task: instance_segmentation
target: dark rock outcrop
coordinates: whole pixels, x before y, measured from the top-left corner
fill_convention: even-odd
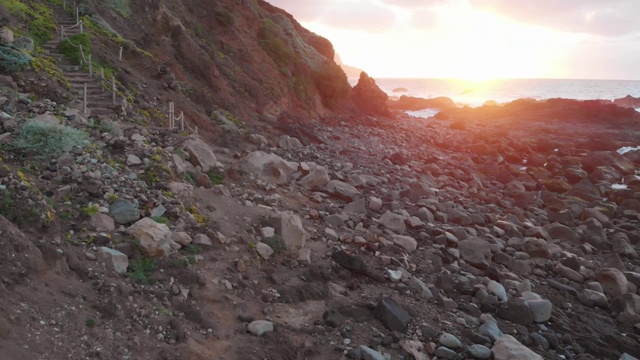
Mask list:
[[[391,115],[386,104],[388,95],[378,87],[374,79],[369,76],[363,71],[360,75],[359,81],[352,91],[352,99],[366,114],[373,115],[379,115],[387,117]]]
[[[439,97],[428,99],[403,95],[397,100],[389,100],[387,103],[389,109],[396,110],[413,111],[425,109],[439,109],[441,110],[455,108],[456,106],[454,102],[448,97]]]

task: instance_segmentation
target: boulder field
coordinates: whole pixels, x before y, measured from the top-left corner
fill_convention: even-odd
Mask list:
[[[561,121],[530,113],[483,119],[453,112],[441,120],[371,118],[357,123],[338,118],[324,124],[306,125],[298,136],[253,132],[244,135],[234,149],[166,129],[112,122],[109,133],[85,126],[91,144],[50,160],[6,152],[0,163],[1,213],[0,296],[0,348],[13,359],[61,358],[73,353],[83,358],[195,359],[632,359],[640,357],[640,187],[637,150],[619,154],[616,147],[639,145],[639,124],[622,128],[605,120],[572,118]],[[8,96],[5,101],[23,108],[0,122],[11,137],[30,118],[47,110],[67,126],[75,120],[52,102],[33,102]]]

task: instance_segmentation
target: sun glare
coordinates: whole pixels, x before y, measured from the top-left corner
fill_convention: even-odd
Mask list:
[[[433,8],[438,21],[418,27],[406,24],[411,14],[401,14],[399,23],[393,28],[381,33],[331,28],[318,23],[303,24],[312,30],[329,38],[334,44],[344,63],[364,69],[375,77],[414,78],[454,78],[465,79],[480,83],[486,80],[508,78],[550,78],[560,75],[562,70],[557,68],[558,58],[568,40],[549,30],[508,20],[495,14],[477,11],[462,2]]]

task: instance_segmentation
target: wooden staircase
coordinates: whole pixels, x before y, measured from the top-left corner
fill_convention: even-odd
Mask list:
[[[71,91],[73,96],[82,101],[83,100],[84,88],[85,82],[87,87],[87,107],[90,111],[90,116],[106,115],[104,116],[115,115],[114,111],[115,107],[112,101],[112,94],[104,89],[100,83],[99,74],[94,73],[92,78],[89,73],[83,70],[81,66],[72,64],[65,56],[58,51],[57,47],[61,40],[60,35],[60,26],[65,26],[65,33],[67,37],[71,37],[80,33],[80,27],[68,28],[77,24],[72,15],[59,8],[53,6],[52,10],[58,26],[58,33],[56,37],[43,45],[44,50],[57,61],[57,65],[62,69],[65,78],[71,85]]]

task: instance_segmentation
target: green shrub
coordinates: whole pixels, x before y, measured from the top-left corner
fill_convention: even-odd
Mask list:
[[[55,20],[52,11],[46,5],[31,1],[28,5],[19,0],[0,0],[0,4],[4,5],[10,13],[19,19],[25,31],[39,45],[43,44],[52,38],[56,30]]]
[[[129,17],[131,14],[131,10],[129,4],[129,0],[107,0],[106,2],[106,6],[114,11],[120,15],[124,16],[125,17]]]
[[[217,172],[218,171],[212,170],[207,173],[207,174],[213,185],[220,185],[224,184],[224,175]]]
[[[58,49],[63,55],[67,57],[72,64],[79,65],[85,65],[83,60],[81,63],[82,57],[80,51],[79,46],[82,46],[84,56],[88,61],[88,55],[91,55],[90,36],[86,33],[78,34],[66,39],[58,44]]]
[[[258,40],[260,45],[263,49],[280,68],[287,67],[298,62],[298,58],[294,51],[289,46],[278,34],[278,29],[274,22],[268,19],[263,21],[262,26],[258,33]]]
[[[202,253],[203,249],[202,246],[201,246],[197,244],[189,244],[184,250],[188,253],[192,255],[196,255]]]
[[[197,174],[195,172],[191,171],[186,171],[184,174],[185,180],[187,180],[187,182],[194,186],[196,185]]]
[[[277,236],[274,236],[263,239],[263,243],[264,243],[270,246],[275,253],[278,253],[283,251],[287,248],[286,247],[285,243],[281,240],[281,238],[276,235]]]
[[[231,12],[230,12],[226,9],[221,9],[214,12],[214,16],[217,22],[221,25],[228,27],[234,24],[235,20],[235,18]]]
[[[169,219],[166,218],[161,216],[152,216],[151,219],[157,223],[164,224],[169,224]]]
[[[129,266],[131,270],[129,277],[136,282],[140,284],[147,285],[151,283],[151,281],[149,278],[150,274],[157,269],[157,264],[155,260],[151,258],[147,257],[142,257],[138,260],[133,260]]]
[[[338,101],[346,97],[350,88],[346,75],[339,65],[329,61],[325,63],[321,69],[313,72],[312,77],[314,83],[321,97],[323,103],[326,107],[331,108],[335,106]]]
[[[0,72],[9,73],[14,72],[19,70],[26,65],[32,60],[31,56],[24,52],[20,51],[7,47],[0,46]]]
[[[36,121],[30,121],[24,124],[18,135],[12,144],[18,150],[26,154],[32,154],[39,158],[48,158],[57,157],[77,147],[85,147],[88,143],[88,135],[82,131],[66,126],[49,124]]]
[[[95,320],[96,319],[90,318],[86,320],[85,325],[90,328],[92,328],[96,326],[97,325],[97,321]]]

